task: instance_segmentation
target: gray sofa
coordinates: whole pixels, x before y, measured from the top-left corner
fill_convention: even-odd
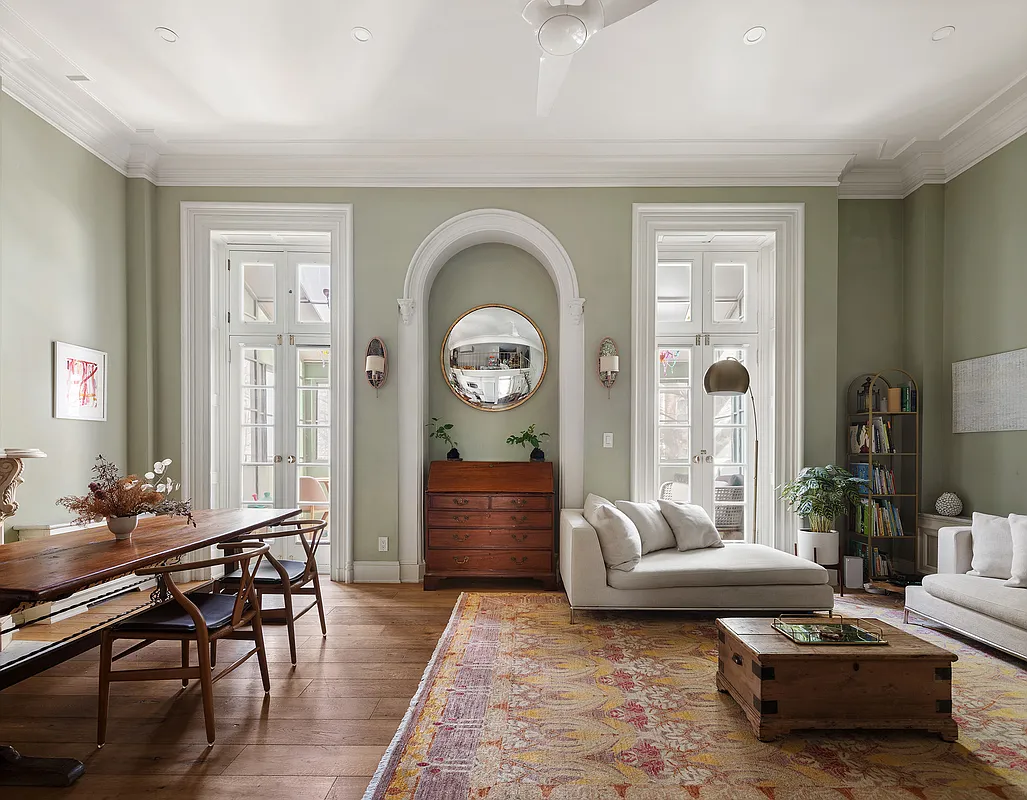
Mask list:
[[[766,546],[741,542],[726,542],[724,547],[683,552],[673,549],[647,553],[631,572],[607,569],[595,529],[585,520],[582,510],[561,511],[560,550],[560,573],[572,609],[677,609],[682,610],[795,612],[833,609],[835,592],[828,582],[828,572],[817,564]]]
[[[945,527],[938,531],[938,573],[923,578],[923,585],[907,587],[905,598],[905,620],[909,623],[911,614],[936,622],[966,636],[1023,659],[1027,659],[1027,589],[1006,586],[1003,579],[968,575],[973,555],[971,527]]]

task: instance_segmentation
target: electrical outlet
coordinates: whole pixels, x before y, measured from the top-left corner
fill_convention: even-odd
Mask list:
[[[379,552],[387,552],[389,549],[389,541],[388,537],[378,537],[378,548]]]
[[[603,434],[603,448],[613,448],[614,444],[614,437],[612,432],[607,432]]]

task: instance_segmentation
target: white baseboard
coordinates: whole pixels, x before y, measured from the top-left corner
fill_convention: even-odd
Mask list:
[[[404,563],[400,562],[400,581],[404,583],[418,583],[422,582],[424,574],[424,562],[410,563]]]
[[[354,561],[353,566],[353,582],[358,583],[401,583],[401,568],[399,562],[383,561]]]

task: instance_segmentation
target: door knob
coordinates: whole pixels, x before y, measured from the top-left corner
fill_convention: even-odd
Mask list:
[[[287,463],[291,464],[295,464],[297,460],[295,456],[294,455],[290,455],[287,459]]]
[[[274,463],[281,463],[283,459],[282,460],[282,456],[278,455],[275,455],[273,459]]]
[[[714,459],[715,458],[711,455],[706,455],[705,458],[706,463],[713,463]]]

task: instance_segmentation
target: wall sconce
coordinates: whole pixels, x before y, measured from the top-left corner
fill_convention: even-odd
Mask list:
[[[365,365],[365,374],[370,385],[375,388],[377,397],[378,391],[385,383],[387,379],[387,353],[384,343],[381,338],[376,337],[371,339],[366,350]]]
[[[600,342],[598,360],[598,375],[601,382],[608,390],[608,397],[620,371],[618,350],[616,344],[612,338],[606,337]]]

